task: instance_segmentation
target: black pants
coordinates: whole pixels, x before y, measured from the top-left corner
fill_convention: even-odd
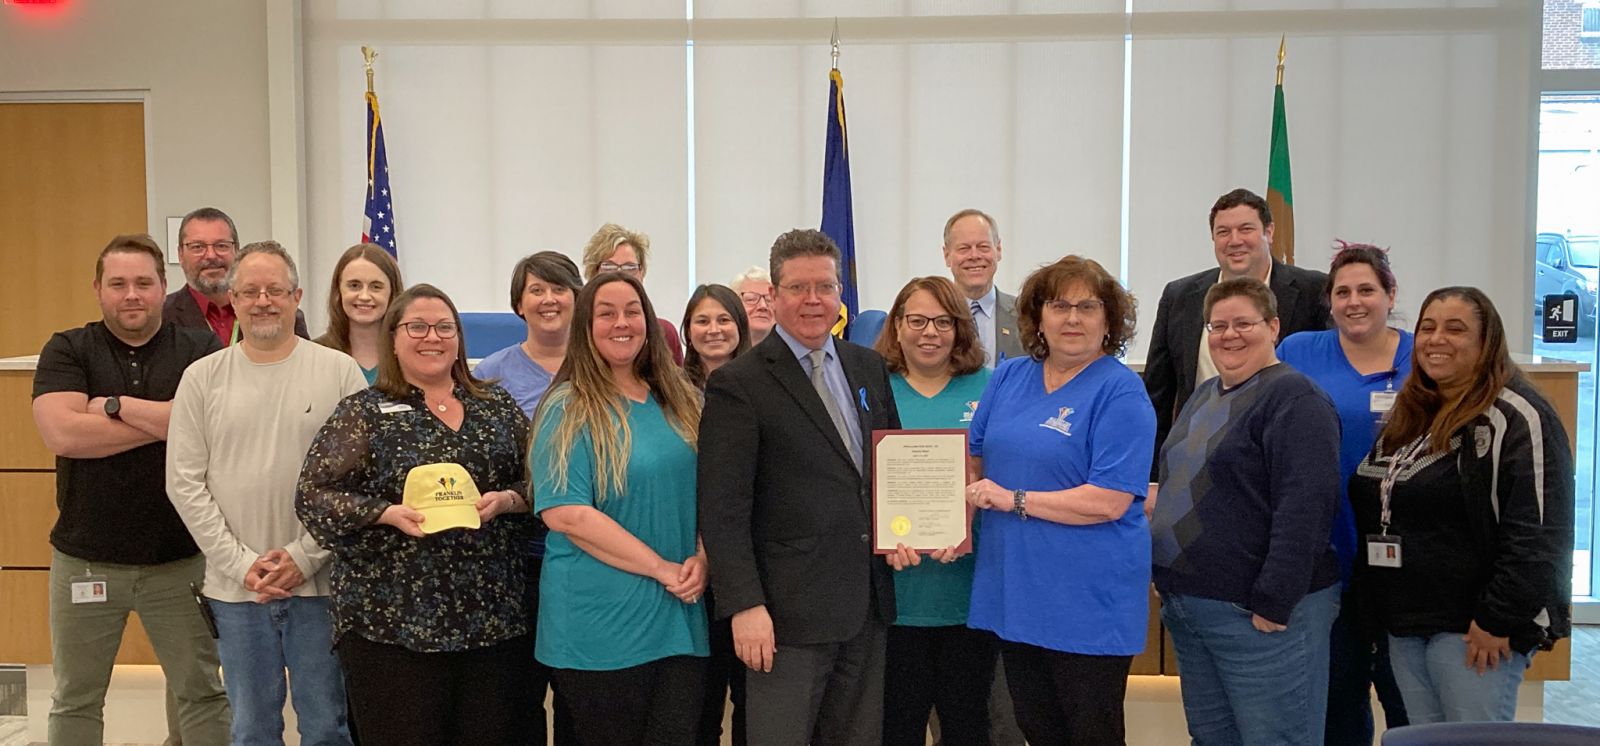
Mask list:
[[[1324,741],[1327,746],[1367,746],[1372,743],[1375,727],[1370,701],[1370,689],[1376,686],[1388,729],[1407,725],[1407,716],[1389,663],[1387,634],[1369,634],[1361,620],[1360,600],[1357,594],[1348,591],[1343,594],[1339,613],[1331,627],[1328,701]]]
[[[961,626],[927,627],[893,626],[888,629],[884,692],[883,746],[925,746],[930,709],[937,710],[943,746],[985,746],[990,743],[989,695],[994,673],[995,639],[991,634]]]
[[[547,746],[547,717],[544,708],[544,702],[547,689],[553,692],[552,703],[554,727],[553,732],[553,746],[574,746],[578,743],[569,709],[552,683],[552,669],[530,656],[528,661],[532,668],[530,684],[532,688],[531,696],[533,705],[529,722],[529,731],[522,743],[526,746]],[[532,561],[526,586],[527,591],[526,604],[529,611],[528,624],[530,630],[537,630],[542,557],[535,557]]]
[[[553,680],[572,713],[578,744],[585,746],[680,746],[694,742],[702,700],[705,657],[674,656],[619,670],[593,671],[556,668],[553,673]]]
[[[1004,665],[1019,726],[1031,746],[1092,746],[1125,744],[1124,700],[1132,656],[1099,656],[1060,652],[1026,644],[1000,641]]]
[[[365,743],[389,746],[431,746],[460,743],[513,745],[522,743],[530,729],[529,714],[536,705],[532,702],[531,669],[533,638],[527,635],[484,648],[460,652],[421,653],[398,646],[373,642],[351,632],[341,639],[336,649],[344,672],[352,716]]]
[[[732,645],[731,618],[710,622],[710,657],[707,662],[703,702],[696,743],[700,746],[717,746],[721,745],[722,725],[725,702],[732,702],[731,728],[731,746],[746,746],[748,742],[745,721],[745,665],[736,655]],[[705,595],[710,610],[713,596],[708,591]]]

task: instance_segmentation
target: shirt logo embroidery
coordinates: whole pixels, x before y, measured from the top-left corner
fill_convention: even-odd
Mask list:
[[[1058,412],[1057,416],[1048,418],[1039,426],[1056,431],[1068,437],[1071,437],[1071,423],[1066,420],[1076,411],[1070,407],[1061,407]]]
[[[975,400],[966,402],[966,409],[962,414],[959,422],[966,423],[970,423],[973,419],[976,410],[980,402]]]

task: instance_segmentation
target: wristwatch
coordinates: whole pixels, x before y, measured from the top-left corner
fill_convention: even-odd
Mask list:
[[[1026,490],[1022,489],[1016,489],[1013,494],[1014,502],[1012,512],[1022,520],[1027,520],[1028,516],[1026,510]]]
[[[120,410],[121,408],[119,396],[110,396],[105,399],[104,406],[104,412],[109,419],[117,420],[121,420]]]

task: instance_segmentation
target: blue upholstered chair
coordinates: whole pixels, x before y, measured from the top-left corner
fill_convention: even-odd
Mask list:
[[[848,333],[848,341],[863,346],[872,347],[876,342],[887,319],[886,311],[871,309],[860,312],[850,326]]]
[[[523,342],[527,337],[527,329],[523,320],[515,314],[508,312],[482,313],[460,313],[467,349],[467,356],[471,359],[481,359],[506,347]]]
[[[1595,746],[1600,743],[1600,728],[1527,722],[1473,722],[1469,723],[1446,723],[1405,726],[1386,731],[1381,738],[1381,746]]]

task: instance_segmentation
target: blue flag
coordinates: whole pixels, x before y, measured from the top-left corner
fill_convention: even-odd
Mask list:
[[[375,93],[370,91],[366,93],[367,111],[367,147],[368,175],[363,224],[362,241],[377,244],[393,256],[397,257],[397,247],[386,153],[378,101]]]
[[[834,68],[830,73],[830,91],[828,112],[823,189],[821,231],[832,239],[841,251],[841,274],[842,292],[841,325],[835,328],[836,334],[859,314],[859,296],[856,271],[856,257],[845,107],[842,74]]]

